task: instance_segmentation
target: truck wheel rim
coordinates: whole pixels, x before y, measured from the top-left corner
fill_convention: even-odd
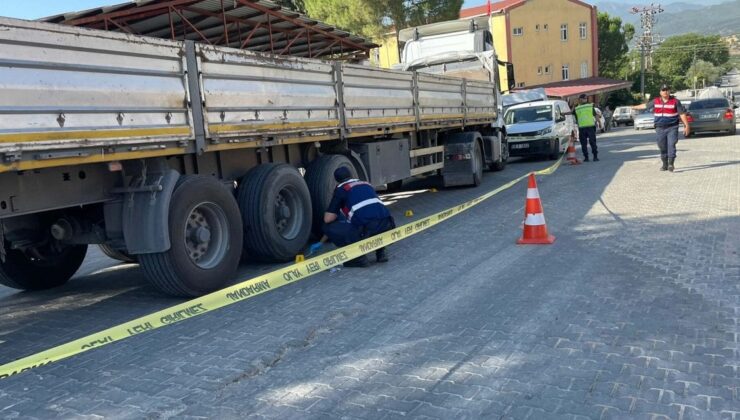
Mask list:
[[[285,239],[290,240],[295,239],[298,235],[304,222],[303,204],[296,190],[291,187],[284,187],[278,194],[275,199],[274,211],[275,219],[275,226],[279,234]]]
[[[188,216],[185,228],[185,243],[188,255],[194,264],[203,269],[209,269],[215,267],[223,260],[228,248],[229,226],[225,212],[214,203],[206,202],[197,205],[191,210]]]

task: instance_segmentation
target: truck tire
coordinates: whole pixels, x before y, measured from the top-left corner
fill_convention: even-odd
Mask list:
[[[483,152],[480,141],[475,141],[472,158],[473,160],[473,183],[475,187],[479,186],[482,182],[484,166]]]
[[[64,246],[62,250],[50,256],[44,261],[32,259],[22,252],[5,247],[7,253],[4,261],[0,260],[0,284],[13,288],[23,290],[42,290],[57,287],[66,283],[76,272],[84,261],[87,251],[87,245]]]
[[[308,188],[301,174],[292,165],[271,163],[257,166],[248,172],[242,179],[238,188],[237,199],[240,207],[244,229],[244,250],[246,254],[259,260],[283,262],[293,260],[296,255],[300,253],[309,240],[311,229],[311,199]]]
[[[501,150],[502,156],[500,161],[489,163],[489,170],[494,171],[501,171],[505,169],[508,160],[509,154],[508,148],[508,144],[504,135],[503,136],[499,130],[497,134],[501,142]]]
[[[330,202],[337,184],[333,175],[334,171],[340,167],[345,167],[349,169],[353,177],[357,177],[357,173],[356,169],[348,158],[342,155],[322,155],[311,163],[306,172],[305,179],[311,198],[313,209],[312,211],[313,215],[312,231],[315,236],[322,236],[323,216]]]
[[[164,252],[138,255],[140,264],[152,284],[164,293],[175,296],[190,297],[198,296],[220,289],[230,280],[237,268],[241,257],[243,232],[241,217],[236,201],[232,193],[218,180],[205,176],[185,176],[180,178],[171,198],[169,213],[169,232],[171,245],[169,250]]]
[[[126,263],[135,263],[138,261],[136,256],[131,255],[124,251],[118,250],[106,244],[99,244],[98,246],[102,253],[110,258]]]

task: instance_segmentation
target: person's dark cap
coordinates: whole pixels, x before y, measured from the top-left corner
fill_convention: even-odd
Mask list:
[[[662,91],[671,90],[670,86],[667,84],[662,84],[660,90]]]
[[[587,99],[587,95],[585,94],[581,94],[579,97],[579,99]]]
[[[349,168],[343,166],[341,167],[340,167],[334,171],[334,177],[337,182],[342,182],[346,180],[351,178],[351,173],[349,169]]]

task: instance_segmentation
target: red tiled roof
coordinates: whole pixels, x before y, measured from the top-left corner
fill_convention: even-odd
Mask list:
[[[463,9],[460,12],[460,19],[476,16],[484,15],[488,13],[488,4],[484,4],[480,6]],[[504,0],[502,1],[496,1],[491,3],[491,12],[493,13],[523,2],[527,0]]]
[[[526,2],[526,0],[503,0],[501,1],[492,1],[490,9],[492,14]],[[460,17],[461,19],[488,14],[488,4],[484,3],[483,5],[460,10]],[[591,8],[591,5],[580,0],[569,0],[575,3],[583,6]]]
[[[633,83],[629,81],[617,80],[599,77],[590,77],[592,78],[579,79],[534,86],[529,86],[523,89],[544,88],[548,97],[554,97],[567,98],[577,96],[581,94],[592,95],[610,92],[622,89],[629,88]]]

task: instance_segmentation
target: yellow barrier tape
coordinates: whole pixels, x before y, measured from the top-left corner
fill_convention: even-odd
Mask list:
[[[360,256],[402,240],[436,225],[512,187],[530,175],[525,174],[481,196],[440,212],[361,241],[277,270],[195,299],[156,312],[61,345],[0,366],[0,380],[97,348],[219,309],[298,281],[327,270]],[[533,173],[541,175],[553,174],[563,162],[564,153],[557,162],[545,169]]]

